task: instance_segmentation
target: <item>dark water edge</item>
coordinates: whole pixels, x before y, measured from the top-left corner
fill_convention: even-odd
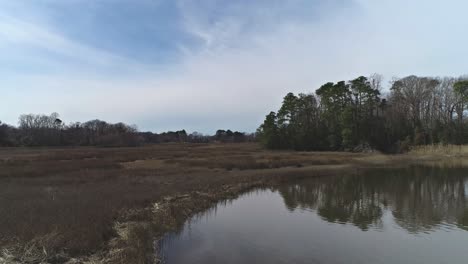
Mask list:
[[[245,194],[233,201],[223,202],[209,210],[190,219],[179,232],[167,234],[158,246],[158,255],[162,257],[164,263],[369,263],[468,263],[468,170],[461,168],[413,166],[399,169],[370,169],[358,175],[313,178],[285,184],[274,188],[256,190]]]

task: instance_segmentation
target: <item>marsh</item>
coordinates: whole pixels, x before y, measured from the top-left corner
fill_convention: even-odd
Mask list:
[[[427,149],[405,155],[384,155],[376,153],[274,151],[267,150],[254,143],[236,144],[182,144],[176,143],[130,148],[100,148],[96,147],[56,148],[0,148],[0,239],[1,257],[8,263],[63,263],[73,259],[84,262],[107,263],[150,263],[161,259],[155,253],[154,243],[169,233],[182,230],[188,219],[226,199],[234,199],[257,188],[271,188],[273,193],[252,197],[250,203],[259,207],[248,209],[255,213],[241,212],[232,216],[242,223],[262,210],[274,207],[294,215],[299,211],[305,212],[315,210],[337,221],[346,222],[349,217],[364,227],[373,230],[379,219],[385,219],[387,209],[383,205],[392,205],[388,190],[384,200],[370,199],[368,192],[378,187],[380,191],[372,191],[376,195],[380,195],[384,188],[400,182],[394,191],[417,194],[406,189],[412,186],[417,187],[422,176],[410,181],[399,172],[393,173],[380,170],[367,178],[361,178],[369,170],[385,168],[409,168],[411,164],[426,163],[455,168],[466,168],[466,148],[443,151]],[[453,179],[452,172],[460,178],[460,172],[455,169],[440,176],[435,168],[429,174],[417,173],[434,177],[425,179],[433,190],[443,191],[443,195],[435,197],[446,206],[460,205],[461,197],[454,198],[450,195],[461,194],[460,189],[443,189],[452,186],[436,179]],[[423,215],[434,213],[426,200],[421,198],[425,207],[409,207],[402,213]],[[303,200],[311,194],[329,197],[317,207],[312,206],[313,199]],[[453,224],[454,209],[434,215],[440,217],[451,216],[446,220]],[[278,199],[280,194],[305,195],[299,199]],[[272,211],[264,214],[263,219],[282,219]],[[292,230],[291,227],[269,226],[273,230]],[[314,181],[318,177],[318,184],[296,182],[304,179]],[[409,200],[397,200],[402,203],[416,202]],[[327,187],[327,192],[314,189]],[[327,215],[332,205],[334,210]],[[373,231],[362,231],[369,234]],[[257,249],[262,250],[261,244]]]

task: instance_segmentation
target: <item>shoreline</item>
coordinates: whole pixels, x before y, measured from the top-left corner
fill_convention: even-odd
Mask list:
[[[307,178],[324,177],[339,174],[343,176],[355,175],[362,170],[383,167],[404,167],[415,165],[428,165],[427,162],[445,162],[445,160],[441,160],[439,156],[416,156],[396,155],[385,161],[371,161],[367,163],[360,161],[359,164],[325,165],[320,165],[305,167],[297,170],[294,175],[288,174],[294,171],[288,171],[284,174],[277,172],[275,176],[272,171],[259,176],[261,179],[240,183],[236,185],[224,185],[222,189],[212,192],[201,192],[197,191],[190,193],[182,194],[170,197],[166,197],[162,200],[154,203],[153,207],[144,209],[152,213],[151,220],[138,223],[130,221],[119,225],[120,231],[117,233],[126,234],[129,232],[153,234],[151,242],[145,250],[137,249],[131,245],[143,245],[149,241],[141,241],[136,242],[130,238],[140,238],[145,236],[133,236],[129,235],[116,238],[110,243],[118,247],[108,251],[105,255],[93,260],[93,262],[104,263],[126,263],[137,260],[138,263],[162,263],[156,252],[159,243],[167,233],[178,231],[190,218],[211,208],[221,202],[228,200],[236,200],[239,196],[259,188],[269,188],[274,187],[282,183],[296,181]],[[135,252],[140,252],[142,255],[134,255]],[[453,156],[445,156],[445,158],[453,158]],[[396,166],[392,163],[400,163]]]
[[[36,182],[29,174],[25,179],[25,170],[19,166],[25,158],[40,178],[55,172],[48,166],[44,172],[36,169],[46,161],[52,160],[54,164],[64,162],[72,166],[76,161],[80,174],[60,168],[56,169],[60,175],[67,174],[59,181],[75,181],[77,176],[80,181],[89,181],[90,186],[102,184],[111,195],[119,195],[123,191],[127,191],[133,196],[136,192],[148,189],[143,201],[129,207],[119,209],[112,221],[106,223],[111,229],[112,235],[91,252],[71,255],[64,251],[53,251],[46,248],[47,244],[32,244],[29,259],[20,259],[18,255],[24,255],[27,246],[15,248],[1,246],[0,263],[31,263],[41,261],[48,263],[159,263],[154,251],[155,243],[167,233],[178,229],[192,216],[209,208],[224,200],[235,199],[239,195],[256,188],[271,187],[286,181],[293,181],[309,177],[324,177],[337,174],[350,175],[369,168],[404,166],[429,163],[436,166],[438,162],[450,161],[455,166],[468,166],[467,162],[460,158],[466,155],[426,154],[415,153],[395,155],[385,155],[378,153],[310,152],[270,151],[259,148],[257,144],[219,145],[214,144],[198,145],[172,144],[145,148],[113,149],[84,149],[68,150],[32,151],[21,149],[20,154],[0,153],[0,158],[5,157],[18,161],[18,165],[11,169],[11,174],[18,173],[19,182],[29,181]],[[124,180],[121,191],[112,189],[109,183]],[[103,162],[98,166],[94,162],[107,160],[112,155],[112,162]],[[7,168],[11,161],[3,161],[0,166]],[[88,178],[95,175],[100,175],[97,182]],[[83,166],[91,166],[98,167],[83,170]],[[92,200],[93,204],[103,202],[99,200]],[[136,189],[128,191],[134,184]],[[64,157],[63,153],[68,153],[69,157]],[[54,182],[50,182],[45,186],[51,186]],[[57,196],[66,194],[57,192]],[[46,178],[40,182],[51,180]],[[78,176],[84,173],[86,177]],[[84,226],[85,231],[90,227]],[[111,176],[106,176],[108,171]]]
[[[273,187],[287,181],[293,181],[311,177],[325,177],[336,173],[351,174],[356,174],[355,170],[344,171],[352,167],[346,165],[333,168],[304,168],[301,173],[315,173],[312,175],[301,175],[299,170],[299,175],[262,175],[257,179],[232,185],[224,185],[218,190],[210,192],[201,192],[197,191],[190,193],[167,197],[160,201],[153,204],[152,208],[146,208],[147,211],[151,211],[152,215],[151,221],[139,223],[131,222],[128,225],[124,224],[120,226],[121,228],[138,232],[145,232],[154,233],[153,239],[157,244],[167,233],[176,231],[183,226],[185,222],[195,215],[207,210],[220,202],[227,200],[235,199],[240,195],[258,188]],[[131,253],[139,251],[130,245],[141,245],[145,243],[144,241],[136,242],[128,238],[133,236],[121,236],[116,240],[114,245],[125,245],[119,248],[126,252],[120,251],[117,257],[107,254],[104,263],[128,263],[128,261],[138,259],[143,261],[137,263],[161,263],[157,255],[149,256],[144,253],[149,252],[154,253],[154,250],[141,251],[145,256],[136,256]],[[137,229],[143,227],[145,231]],[[141,238],[140,235],[135,237]]]

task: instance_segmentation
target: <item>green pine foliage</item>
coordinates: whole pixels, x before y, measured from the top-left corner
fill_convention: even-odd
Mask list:
[[[273,112],[267,115],[264,122],[257,131],[258,138],[265,147],[272,149],[318,150],[346,150],[363,149],[358,146],[369,146],[374,149],[386,152],[402,152],[408,150],[410,146],[441,143],[442,144],[463,144],[468,143],[468,133],[466,117],[466,112],[468,104],[468,80],[449,78],[435,78],[411,76],[393,81],[389,94],[384,97],[381,93],[381,79],[377,74],[369,78],[362,76],[350,81],[342,81],[335,83],[329,82],[323,85],[313,94],[298,94],[288,93],[284,98],[281,106],[277,113]]]

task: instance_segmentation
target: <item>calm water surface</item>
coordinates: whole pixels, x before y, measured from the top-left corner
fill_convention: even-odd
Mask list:
[[[167,235],[161,243],[159,250],[166,264],[181,263],[344,263],[437,263],[468,264],[468,170],[419,167],[402,169],[382,169],[369,171],[358,176],[328,177],[310,179],[292,183],[272,189],[257,190],[241,196],[234,201],[221,203],[214,208],[191,219],[180,232]]]

